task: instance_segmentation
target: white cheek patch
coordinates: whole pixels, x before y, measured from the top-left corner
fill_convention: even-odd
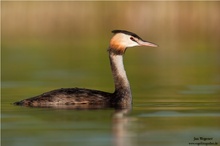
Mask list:
[[[123,35],[125,36],[123,40],[126,47],[130,47],[139,46],[139,44],[131,39],[132,36],[128,35]]]

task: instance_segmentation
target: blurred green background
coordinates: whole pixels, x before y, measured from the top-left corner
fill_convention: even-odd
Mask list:
[[[116,145],[149,145],[156,146],[160,145],[169,146],[174,145],[185,146],[195,138],[203,136],[213,138],[213,142],[219,142],[220,78],[220,2],[173,2],[159,1],[153,2],[149,1],[143,2],[72,2],[50,1],[46,2],[40,1],[29,2],[3,1],[1,5],[1,43],[2,91],[1,105],[2,115],[2,145],[13,146],[34,146],[43,145],[47,146],[72,145],[96,146],[101,145],[111,146]],[[13,102],[29,97],[35,96],[47,91],[63,87],[82,87],[114,92],[114,87],[109,62],[107,50],[113,29],[124,29],[136,33],[145,40],[158,44],[159,48],[141,47],[128,48],[124,57],[124,63],[132,89],[133,101],[133,109],[129,116],[113,118],[115,113],[114,109],[80,111],[21,107],[12,105]]]
[[[119,29],[123,29],[131,31],[138,34],[144,39],[159,45],[159,48],[132,48],[127,51],[125,55],[125,67],[135,95],[141,94],[150,94],[147,90],[154,86],[159,90],[160,86],[167,87],[189,86],[200,93],[212,92],[213,90],[219,94],[220,76],[220,3],[218,2],[149,2],[61,2],[27,2],[3,1],[1,5],[2,29],[2,84],[8,92],[14,87],[19,97],[19,91],[21,90],[15,87],[22,87],[29,96],[30,92],[39,93],[36,89],[27,93],[27,89],[40,88],[52,89],[63,87],[81,87],[92,88],[109,91],[113,91],[113,83],[110,70],[107,51],[109,41],[112,35],[110,30]],[[21,92],[22,96],[27,94]]]

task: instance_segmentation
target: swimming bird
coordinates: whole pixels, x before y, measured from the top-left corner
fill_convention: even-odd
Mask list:
[[[136,34],[129,31],[123,30],[113,30],[112,33],[114,34],[109,43],[108,51],[110,62],[111,69],[114,81],[115,89],[114,93],[110,93],[102,91],[95,90],[82,88],[63,88],[50,91],[37,96],[19,101],[14,103],[16,105],[35,107],[55,107],[55,108],[72,106],[75,107],[120,107],[125,108],[132,105],[132,96],[130,86],[123,63],[123,56],[127,48],[131,47],[140,46],[144,46],[157,47],[157,45],[144,40]]]

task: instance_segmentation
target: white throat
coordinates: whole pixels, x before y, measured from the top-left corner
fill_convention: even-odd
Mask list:
[[[109,54],[111,65],[112,72],[114,80],[115,86],[115,91],[121,92],[119,91],[125,92],[129,92],[127,93],[131,94],[129,81],[128,80],[125,69],[124,70],[123,57],[122,55],[118,55],[112,54],[110,51],[109,53],[111,54]]]

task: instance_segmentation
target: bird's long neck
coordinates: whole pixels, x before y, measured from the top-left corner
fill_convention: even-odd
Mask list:
[[[131,92],[130,87],[130,85],[127,77],[126,72],[124,68],[123,59],[123,55],[121,54],[116,54],[115,52],[111,51],[111,47],[109,50],[109,55],[111,68],[113,76],[115,87],[114,97],[112,97],[116,99],[113,99],[117,101],[114,101],[120,104],[131,104],[132,100]]]

